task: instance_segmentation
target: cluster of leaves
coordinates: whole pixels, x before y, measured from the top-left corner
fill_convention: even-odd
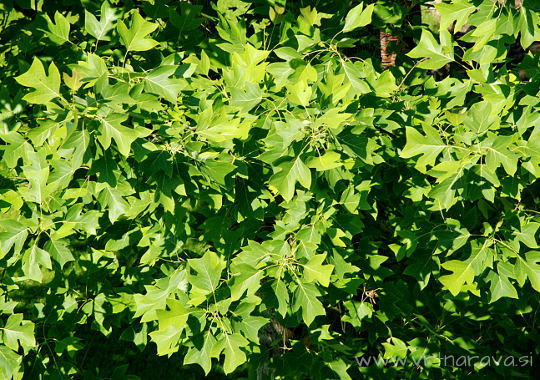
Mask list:
[[[425,1],[399,4],[391,1],[315,2],[221,0],[210,2],[160,0],[96,1],[2,1],[0,44],[0,373],[1,379],[82,376],[86,378],[199,378],[203,375],[259,378],[454,378],[473,374],[512,377],[531,377],[539,350],[540,250],[538,246],[540,170],[539,55],[527,49],[540,38],[540,10],[536,1],[451,0],[435,4],[442,21],[434,34],[413,10]],[[437,360],[437,354],[528,356],[528,365],[447,367]],[[382,70],[376,54],[379,30],[393,29],[412,44],[391,69]],[[357,358],[430,357],[422,366],[359,367]],[[443,78],[432,75],[444,67]]]

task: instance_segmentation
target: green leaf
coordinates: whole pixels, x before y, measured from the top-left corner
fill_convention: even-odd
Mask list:
[[[435,199],[437,202],[437,207],[440,208],[449,209],[458,199],[455,197],[456,189],[459,185],[463,185],[464,171],[466,166],[470,164],[470,158],[466,157],[463,161],[444,161],[434,167],[429,173],[437,178],[438,183],[429,191],[428,196]]]
[[[225,267],[225,264],[222,258],[218,256],[215,252],[207,251],[202,258],[195,259],[189,259],[188,262],[190,268],[196,272],[195,275],[190,273],[188,277],[190,284],[203,294],[207,294],[215,292],[219,284],[221,276],[221,273]]]
[[[439,280],[452,294],[452,295],[457,296],[461,291],[465,284],[473,284],[474,280],[474,273],[471,263],[467,264],[464,262],[456,260],[451,260],[445,262],[441,265],[443,268],[453,272],[452,274],[448,275],[441,276]]]
[[[47,182],[48,192],[54,192],[55,190],[67,188],[72,178],[73,173],[77,169],[72,166],[72,163],[65,160],[58,160],[52,162],[53,170],[49,176]]]
[[[200,168],[201,172],[209,176],[213,182],[214,181],[225,187],[226,183],[226,177],[230,175],[237,167],[233,164],[220,157],[215,160],[209,159],[202,162],[203,164]]]
[[[291,84],[286,85],[287,90],[287,99],[292,103],[296,105],[300,105],[304,107],[307,107],[313,94],[311,86],[305,81],[298,81],[297,83]]]
[[[386,342],[382,343],[382,344],[385,349],[384,357],[385,359],[396,358],[405,358],[407,354],[408,349],[406,343],[399,339],[395,337],[391,337],[390,342]]]
[[[525,49],[529,48],[534,42],[540,40],[540,27],[538,26],[540,23],[540,16],[537,11],[533,11],[526,6],[522,6],[519,11],[520,13],[517,28],[519,29],[521,38],[520,39],[521,46]]]
[[[497,19],[489,19],[477,26],[471,34],[472,37],[476,37],[475,40],[475,44],[472,49],[473,52],[479,51],[481,49],[491,40],[493,35],[496,31]]]
[[[240,108],[243,112],[248,112],[254,107],[261,102],[263,94],[262,90],[260,89],[259,85],[250,83],[246,83],[246,89],[242,90],[238,88],[231,88],[231,105]]]
[[[98,200],[102,206],[103,209],[108,211],[109,219],[111,223],[114,223],[118,218],[126,213],[129,208],[128,204],[123,198],[121,192],[117,189],[109,186],[105,186],[101,192],[99,193]]]
[[[26,200],[32,202],[42,205],[49,195],[49,191],[47,187],[47,180],[49,176],[49,168],[45,156],[45,150],[43,149],[36,153],[32,152],[27,152],[27,160],[29,164],[23,166],[23,172],[28,179],[31,185],[30,188],[22,189],[21,193]]]
[[[281,194],[285,201],[289,202],[293,198],[295,191],[295,186],[296,182],[309,189],[311,185],[311,174],[309,168],[304,164],[299,156],[294,159],[280,164],[276,167],[280,170],[273,174],[269,181],[269,185],[275,187],[280,194]]]
[[[208,56],[204,50],[202,50],[201,53],[201,57],[197,65],[197,70],[203,75],[208,76],[208,75],[210,68],[210,60]]]
[[[481,142],[480,146],[486,155],[485,159],[487,168],[493,172],[501,165],[503,166],[508,175],[512,176],[516,173],[518,160],[518,156],[508,149],[511,142],[511,136],[498,136],[492,135]]]
[[[138,132],[132,128],[127,127],[121,124],[126,121],[128,117],[126,115],[118,114],[111,114],[101,119],[101,135],[98,136],[98,139],[104,149],[108,149],[113,138],[116,143],[116,146],[121,154],[127,157],[130,151],[131,145],[139,136]]]
[[[43,278],[41,267],[42,266],[48,269],[52,269],[52,264],[50,258],[50,256],[48,252],[40,248],[34,243],[33,247],[26,251],[22,258],[23,271],[25,275],[28,279],[36,281],[41,282]]]
[[[197,29],[204,20],[199,16],[203,7],[202,5],[196,5],[186,2],[180,2],[175,12],[172,7],[170,8],[169,17],[171,24],[181,32],[188,32]]]
[[[315,284],[298,282],[297,287],[294,294],[293,309],[295,312],[302,308],[302,317],[307,326],[310,326],[316,316],[325,314],[325,310],[321,302],[317,297],[321,295]]]
[[[253,342],[259,344],[259,330],[264,326],[268,324],[268,319],[263,317],[254,316],[242,314],[241,319],[237,321],[233,321],[233,325],[235,330],[242,332],[242,334]]]
[[[157,310],[164,310],[166,307],[166,303],[171,293],[177,290],[186,291],[187,289],[187,284],[186,271],[181,268],[173,272],[170,276],[160,280],[155,286],[149,285],[145,286],[146,290],[146,295],[136,294],[134,295],[134,299],[136,307],[135,318],[142,316],[141,322],[146,322],[158,319],[157,318]]]
[[[3,343],[8,347],[17,352],[20,344],[26,350],[35,346],[34,329],[34,325],[31,321],[23,320],[23,314],[13,314],[9,316],[4,327],[0,329],[2,337]]]
[[[286,286],[283,281],[278,279],[273,282],[272,287],[273,290],[278,302],[278,308],[277,310],[284,318],[287,313],[288,306],[290,300],[289,293]]]
[[[28,228],[19,222],[15,220],[6,220],[0,220],[0,229],[7,231],[0,232],[0,260],[9,252],[12,247],[14,247],[14,255],[18,256],[21,251],[26,240],[28,235]]]
[[[361,70],[355,65],[352,62],[348,61],[346,62],[342,62],[343,68],[347,78],[353,87],[359,95],[368,93],[373,92],[369,86],[366,81],[361,78],[365,78],[365,76]]]
[[[61,268],[68,262],[76,260],[75,259],[70,250],[66,241],[62,240],[51,239],[45,243],[44,247],[47,252],[49,252],[52,258],[59,263]]]
[[[241,298],[247,290],[246,297],[257,292],[260,287],[260,282],[263,277],[263,271],[256,269],[250,265],[242,263],[243,264],[236,265],[232,268],[234,275],[229,286],[231,291],[231,299],[235,301]]]
[[[361,197],[360,193],[355,192],[353,187],[349,187],[345,189],[345,190],[342,194],[340,201],[340,205],[341,203],[349,212],[354,214],[358,212],[358,207],[360,203]]]
[[[79,61],[77,65],[71,65],[72,70],[75,70],[81,74],[81,82],[87,82],[88,86],[96,84],[100,84],[104,83],[107,84],[108,69],[106,63],[102,58],[97,55],[89,52],[86,56],[86,61]]]
[[[339,359],[332,362],[328,364],[331,369],[338,375],[340,380],[353,380],[347,372],[347,369],[350,368],[350,365],[346,363],[343,359],[339,358]]]
[[[472,250],[471,254],[464,262],[472,267],[476,276],[480,275],[488,268],[493,268],[493,260],[495,255],[494,251],[491,247],[492,241],[489,239],[485,239],[482,243],[478,241],[472,240],[471,245]]]
[[[371,23],[371,19],[375,4],[370,4],[363,10],[363,2],[351,9],[348,13],[345,19],[345,23],[342,32],[349,32],[357,28],[365,26]]]
[[[159,329],[149,334],[154,342],[156,343],[158,350],[158,355],[164,355],[171,354],[177,351],[178,343],[183,330],[187,326],[187,322],[190,312],[180,300],[170,299],[167,302],[168,310],[157,310],[156,313],[159,324]]]
[[[22,356],[19,355],[6,346],[0,344],[0,374],[1,378],[7,380],[11,379],[13,375],[19,368],[22,361]]]
[[[490,303],[492,303],[503,297],[515,298],[515,299],[519,298],[517,292],[513,285],[509,281],[507,276],[499,269],[498,274],[491,270],[486,278],[491,282],[490,290],[491,296]]]
[[[412,58],[429,58],[421,62],[417,66],[418,68],[427,69],[439,69],[448,63],[454,61],[453,47],[450,41],[451,37],[447,35],[447,31],[441,31],[441,38],[442,46],[437,42],[430,31],[423,29],[422,32],[420,41],[416,47],[406,55]]]
[[[371,303],[366,301],[362,302],[354,301],[345,301],[344,306],[348,309],[348,313],[344,317],[344,322],[348,322],[355,326],[361,326],[361,321],[365,318],[371,318],[374,312],[374,309]]]
[[[204,333],[202,337],[202,342],[195,340],[195,345],[189,348],[187,353],[184,358],[183,365],[191,364],[199,364],[204,371],[207,376],[211,369],[211,358],[213,357],[212,353],[216,344],[216,340],[209,330]]]
[[[60,74],[53,61],[49,66],[47,77],[44,67],[40,60],[36,57],[34,57],[31,67],[23,74],[15,78],[16,81],[23,86],[32,88],[35,90],[27,94],[22,98],[30,103],[39,104],[48,104],[51,100],[62,97],[60,93]]]
[[[527,277],[531,283],[531,286],[538,292],[540,292],[540,251],[531,251],[526,253],[524,260],[520,255],[514,267],[514,271],[519,284],[522,287]]]
[[[177,70],[177,66],[173,65],[165,65],[151,71],[148,74],[145,78],[145,90],[147,91],[161,96],[165,99],[172,103],[176,103],[177,101],[178,94],[183,87],[184,89],[184,83],[178,79],[174,78],[170,78],[175,72]]]
[[[307,162],[307,167],[315,169],[318,171],[322,171],[329,170],[342,166],[343,164],[341,161],[341,156],[338,152],[332,151],[326,151],[323,155],[315,157],[311,157]]]
[[[225,120],[215,123],[212,127],[206,128],[198,128],[197,134],[207,139],[212,142],[219,143],[232,143],[232,139],[237,139],[244,140],[248,138],[250,128],[250,124],[245,121],[241,122],[240,118],[236,118],[232,120]]]
[[[426,134],[425,137],[412,127],[406,127],[406,144],[400,154],[401,157],[406,158],[410,158],[418,155],[422,156],[417,160],[416,165],[421,171],[424,171],[427,165],[433,165],[439,155],[447,146],[443,141],[436,129],[427,125],[423,125],[423,129]]]
[[[476,10],[476,6],[468,0],[454,0],[452,4],[444,3],[438,3],[434,4],[440,16],[440,31],[445,30],[455,21],[454,29],[454,33],[458,32],[467,22],[469,16]]]
[[[312,257],[307,263],[303,265],[303,269],[304,280],[309,283],[315,281],[325,287],[329,287],[330,277],[332,272],[335,266],[328,264],[322,264],[326,258],[326,254],[320,254]]]
[[[239,333],[234,333],[230,335],[224,333],[220,341],[218,342],[217,347],[218,351],[222,350],[225,357],[223,368],[226,375],[232,372],[240,365],[246,362],[247,359],[245,353],[240,348],[247,346],[249,342]]]
[[[104,1],[101,6],[100,18],[99,22],[93,14],[85,10],[85,28],[88,33],[94,37],[99,41],[108,41],[111,39],[106,35],[114,28],[114,24],[118,17],[107,1]]]
[[[522,225],[520,232],[516,233],[515,235],[519,241],[523,242],[527,247],[532,248],[540,248],[537,243],[535,236],[537,232],[540,227],[540,223],[534,222],[527,222],[523,227]]]
[[[468,129],[480,135],[490,129],[499,119],[498,115],[492,115],[492,103],[485,101],[476,103],[467,111],[467,115],[463,123]]]
[[[54,16],[55,23],[52,22],[48,15],[45,15],[48,27],[47,35],[55,44],[60,45],[66,42],[69,42],[69,38],[70,24],[64,16],[57,11]]]
[[[129,30],[122,20],[119,20],[117,24],[117,28],[122,44],[126,47],[127,51],[146,51],[151,49],[158,44],[158,42],[148,37],[158,26],[157,24],[146,21],[138,12],[133,13]]]
[[[368,82],[375,91],[375,95],[382,97],[391,97],[398,88],[398,86],[396,83],[396,79],[391,71],[387,70],[382,73],[375,79],[368,78]]]

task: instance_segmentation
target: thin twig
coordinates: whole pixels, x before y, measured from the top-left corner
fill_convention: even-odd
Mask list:
[[[411,73],[416,67],[419,64],[424,61],[428,59],[430,57],[425,57],[415,63],[411,69],[410,69],[402,80],[395,92],[396,94],[400,90],[405,81]]]

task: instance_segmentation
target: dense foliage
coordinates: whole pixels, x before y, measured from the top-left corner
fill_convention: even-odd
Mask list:
[[[540,248],[537,240],[540,223],[540,55],[529,48],[540,39],[540,5],[539,1],[446,0],[435,5],[441,22],[425,22],[424,1],[269,1],[85,0],[6,0],[0,6],[0,378],[181,379],[208,377],[305,379],[398,378],[531,378],[539,363]],[[397,52],[395,67],[381,69],[379,32],[393,33],[401,42],[387,48]],[[475,359],[466,364],[442,362],[440,355],[503,358],[499,365]],[[386,365],[363,365],[368,358],[390,359]],[[412,359],[394,366],[395,358]]]

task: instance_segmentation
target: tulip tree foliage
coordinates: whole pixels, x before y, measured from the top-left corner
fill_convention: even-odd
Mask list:
[[[540,7],[537,1],[447,0],[435,4],[441,23],[434,30],[423,23],[415,9],[427,1],[402,2],[382,1],[174,1],[170,0],[42,1],[7,0],[0,7],[0,378],[177,379],[193,378],[314,379],[401,378],[427,379],[478,376],[529,378],[539,364],[540,235],[540,55],[534,47],[540,40]],[[395,66],[382,70],[379,54],[379,30],[390,31],[401,38]],[[466,365],[442,363],[442,354],[503,358],[499,365],[474,360]],[[369,359],[410,359],[402,365],[361,365]]]

